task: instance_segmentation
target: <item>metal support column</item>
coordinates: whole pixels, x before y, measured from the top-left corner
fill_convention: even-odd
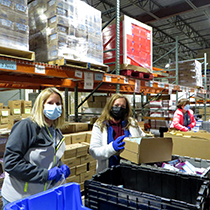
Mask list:
[[[115,45],[116,51],[116,64],[115,62],[116,75],[119,75],[120,73],[120,63],[119,65],[120,61],[120,0],[116,0],[116,41]],[[119,93],[120,88],[120,84],[117,84],[116,87],[116,93]]]
[[[22,100],[22,93],[20,88],[19,91],[19,99]]]
[[[75,122],[78,122],[79,121],[78,116],[78,83],[77,81],[75,88],[74,88],[75,102]]]
[[[144,100],[143,101],[144,97],[144,93],[142,91],[141,94],[141,121],[143,121],[144,112],[144,108],[143,104]]]
[[[69,105],[68,100],[68,88],[65,88],[65,120],[68,121],[68,114],[69,116],[68,109],[68,103]]]
[[[207,69],[206,70],[207,66],[207,56],[205,52],[204,55],[204,77],[205,75],[204,82],[205,83],[204,86],[205,90],[207,91],[207,77],[206,73]],[[207,96],[207,92],[205,94],[205,101],[204,108],[205,112],[204,110],[205,116],[204,117],[204,121],[206,121],[206,108]]]
[[[176,50],[175,53],[176,65],[176,85],[180,84],[179,83],[178,76],[178,37],[176,37],[176,45],[175,43],[176,47],[175,46]],[[176,105],[178,102],[178,91],[176,91]]]
[[[135,92],[133,92],[133,117],[135,120]]]

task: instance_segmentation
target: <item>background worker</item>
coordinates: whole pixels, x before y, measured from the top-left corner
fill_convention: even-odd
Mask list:
[[[190,108],[190,101],[188,99],[184,98],[180,100],[179,100],[177,104],[177,110],[175,112],[173,116],[173,120],[170,126],[170,128],[175,129],[182,131],[188,131],[192,129],[196,124],[196,123],[193,112]]]
[[[60,92],[55,88],[47,88],[38,95],[32,110],[31,116],[16,123],[13,127],[6,145],[4,156],[4,163],[5,176],[1,192],[3,199],[3,210],[5,205],[9,203],[49,189],[57,185],[58,181],[69,176],[70,175],[70,171],[69,167],[61,162],[61,157],[63,156],[65,149],[65,145],[64,138],[61,132],[58,128],[63,124],[65,111],[64,110],[64,101]]]
[[[119,154],[123,151],[125,143],[123,139],[130,136],[135,137],[145,136],[145,134],[138,125],[137,121],[131,117],[132,113],[130,105],[128,99],[124,96],[120,94],[114,94],[106,104],[102,113],[93,126],[91,139],[89,153],[97,160],[97,164],[96,171],[97,173],[105,169],[114,165],[118,165],[120,162]]]

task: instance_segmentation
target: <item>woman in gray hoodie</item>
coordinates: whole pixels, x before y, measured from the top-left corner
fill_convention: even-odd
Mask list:
[[[59,129],[64,121],[64,101],[60,92],[55,88],[47,88],[38,95],[32,110],[31,116],[16,123],[12,129],[6,145],[4,156],[4,162],[5,177],[1,192],[3,199],[3,210],[5,205],[9,203],[49,189],[58,185],[62,179],[64,179],[70,175],[70,170],[67,165],[64,165],[61,161],[61,157],[63,156],[65,149],[65,145],[64,138]]]

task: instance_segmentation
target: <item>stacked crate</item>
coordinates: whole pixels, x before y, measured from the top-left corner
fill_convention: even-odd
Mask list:
[[[28,13],[27,0],[8,0],[6,1],[0,1],[0,45],[4,47],[7,47],[20,50],[24,50],[28,51],[29,49],[29,34],[28,17]]]
[[[38,61],[47,62],[53,60],[62,58],[82,61],[91,63],[102,64],[103,62],[103,51],[101,27],[101,12],[81,1],[75,0],[68,1],[60,0],[53,0],[49,1],[45,0],[36,0],[31,3],[29,7],[30,29],[30,49],[36,53],[36,60]]]

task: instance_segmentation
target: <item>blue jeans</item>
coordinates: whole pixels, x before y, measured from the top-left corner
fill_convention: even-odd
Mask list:
[[[5,206],[11,202],[7,201],[4,197],[2,197],[3,203],[2,210],[5,210]]]

